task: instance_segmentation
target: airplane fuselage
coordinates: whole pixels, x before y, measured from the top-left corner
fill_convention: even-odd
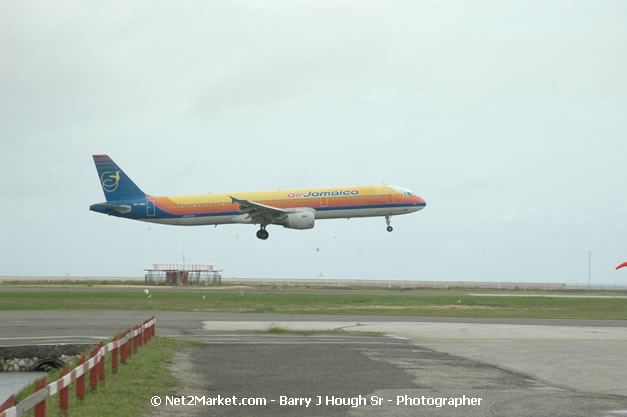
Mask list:
[[[313,211],[315,219],[325,219],[399,215],[414,212],[424,208],[426,204],[424,200],[399,187],[385,186],[355,187],[319,189],[303,189],[280,191],[166,196],[161,197],[146,195],[144,199],[120,201],[115,202],[121,206],[129,206],[131,210],[125,213],[97,204],[91,206],[89,210],[126,218],[154,223],[174,225],[210,225],[236,223],[254,223],[250,217],[240,211],[238,203],[232,202],[231,197],[251,201],[265,205],[291,211],[306,210]]]

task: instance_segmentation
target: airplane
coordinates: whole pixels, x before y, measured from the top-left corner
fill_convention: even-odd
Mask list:
[[[392,232],[391,216],[411,213],[423,209],[426,205],[426,201],[405,188],[385,185],[378,186],[340,187],[317,189],[302,189],[275,191],[169,196],[154,196],[144,193],[108,155],[93,155],[94,160],[106,201],[91,205],[89,210],[113,216],[153,223],[173,225],[188,225],[255,224],[260,226],[256,236],[263,241],[269,237],[267,226],[273,224],[292,229],[312,229],[316,220],[381,216],[386,218],[387,232]]]

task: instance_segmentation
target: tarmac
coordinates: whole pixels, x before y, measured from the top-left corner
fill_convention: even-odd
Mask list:
[[[199,348],[178,352],[173,369],[183,382],[182,394],[208,397],[227,396],[264,398],[267,405],[243,406],[213,405],[210,412],[206,406],[154,406],[152,415],[291,415],[402,416],[406,415],[471,416],[627,416],[627,320],[603,320],[467,319],[416,317],[181,313],[157,312],[157,335],[202,342]],[[37,311],[3,311],[0,315],[0,345],[51,343],[90,343],[113,335],[147,319],[152,313],[137,311]],[[385,336],[337,333],[324,334],[266,333],[270,325],[297,331],[341,329],[350,332],[382,332]],[[437,405],[438,398],[476,400],[481,398],[480,404]],[[310,398],[310,405],[281,404],[282,397],[293,400]],[[353,406],[348,403],[362,400],[366,402]],[[322,405],[315,405],[320,395]],[[372,401],[380,397],[379,405]]]

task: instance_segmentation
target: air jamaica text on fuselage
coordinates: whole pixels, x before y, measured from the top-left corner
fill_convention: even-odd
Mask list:
[[[288,198],[297,198],[318,197],[337,196],[358,195],[360,190],[337,190],[335,191],[322,191],[324,192],[309,191],[306,193],[299,192],[293,193],[288,193]]]

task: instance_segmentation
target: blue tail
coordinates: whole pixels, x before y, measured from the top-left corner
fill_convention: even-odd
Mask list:
[[[106,201],[117,201],[124,200],[141,199],[145,198],[145,193],[140,190],[133,182],[115,163],[108,155],[93,155],[94,160],[102,188],[105,195]]]

